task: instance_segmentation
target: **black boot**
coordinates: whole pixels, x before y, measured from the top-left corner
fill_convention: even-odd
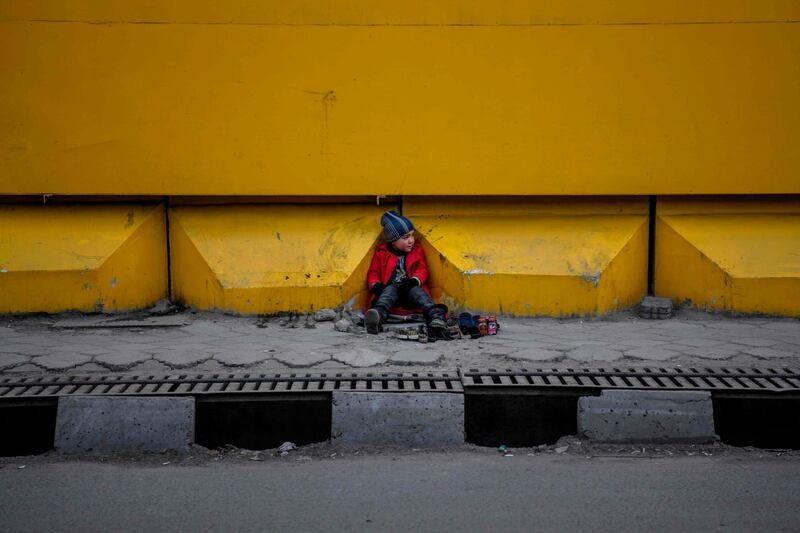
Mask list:
[[[385,320],[389,313],[377,306],[366,311],[364,319],[367,334],[377,334],[382,330],[381,325]]]
[[[424,313],[429,329],[442,331],[446,330],[446,322],[445,318],[448,308],[442,304],[435,304],[435,305],[427,309]]]

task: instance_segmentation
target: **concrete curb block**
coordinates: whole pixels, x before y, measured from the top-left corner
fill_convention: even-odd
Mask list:
[[[385,444],[431,446],[465,443],[464,420],[464,395],[460,393],[401,393],[349,392],[333,392],[332,423],[332,441],[341,443],[381,445]]]
[[[59,397],[54,442],[56,448],[69,453],[94,451],[99,452],[128,452],[173,450],[186,451],[194,441],[195,401],[190,397],[109,397],[75,396],[77,397]]]
[[[581,397],[578,402],[578,432],[580,436],[599,442],[616,443],[708,443],[716,440],[711,394],[706,391],[652,391],[630,390],[603,390],[600,396]]]
[[[466,442],[487,446],[519,440],[516,446],[539,445],[575,433],[588,440],[611,443],[704,443],[717,441],[711,394],[706,391],[603,390],[600,396],[573,396],[555,404],[522,402],[513,395],[464,394],[460,392],[389,392],[365,391],[333,391],[329,397],[315,400],[326,405],[287,419],[274,428],[260,428],[259,440],[270,443],[286,440],[306,443],[307,433],[295,431],[301,425],[316,424],[311,442],[320,442],[329,438],[336,443],[380,445],[432,446],[457,445]],[[50,429],[49,446],[46,416],[35,428],[29,418],[20,418],[13,407],[5,410],[5,420],[24,436],[37,429],[36,446],[40,453],[52,446],[67,453],[94,452],[186,451],[194,442],[198,411],[193,397],[66,396],[59,398],[57,410],[50,407],[56,430]],[[214,435],[215,428],[208,426],[208,403],[199,405],[201,416],[205,411],[204,446],[210,439],[245,447],[254,425],[251,416],[241,417],[221,430],[223,435]],[[260,409],[267,418],[286,409],[285,400],[270,398]],[[525,425],[537,420],[548,425],[525,432]],[[513,401],[496,404],[497,397]],[[547,416],[541,421],[543,410]]]

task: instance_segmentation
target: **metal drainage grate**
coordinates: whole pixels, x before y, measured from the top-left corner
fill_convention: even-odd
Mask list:
[[[459,392],[463,390],[457,372],[425,373],[353,373],[289,374],[220,374],[204,375],[174,374],[158,376],[150,375],[114,375],[41,377],[0,379],[0,399],[41,398],[74,395],[188,395],[289,393],[372,390],[390,392]]]
[[[473,388],[513,389],[518,388],[647,389],[656,390],[706,390],[718,392],[753,393],[800,393],[800,370],[787,368],[676,368],[645,368],[554,369],[482,370],[461,371],[462,382],[466,390]]]

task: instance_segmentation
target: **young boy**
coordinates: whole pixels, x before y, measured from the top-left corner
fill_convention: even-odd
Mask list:
[[[414,226],[410,220],[395,212],[390,211],[383,214],[381,220],[386,243],[378,246],[374,254],[368,274],[367,282],[371,295],[368,310],[365,315],[365,322],[367,333],[375,334],[379,332],[381,323],[387,320],[391,308],[398,306],[408,310],[421,309],[429,328],[446,328],[444,306],[434,304],[427,285],[428,271],[423,250],[415,241]]]

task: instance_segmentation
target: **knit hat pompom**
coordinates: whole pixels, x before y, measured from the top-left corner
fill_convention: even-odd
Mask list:
[[[390,243],[395,241],[407,233],[415,229],[413,223],[407,218],[393,211],[386,211],[381,218],[381,225],[383,226],[384,234],[386,241]]]

